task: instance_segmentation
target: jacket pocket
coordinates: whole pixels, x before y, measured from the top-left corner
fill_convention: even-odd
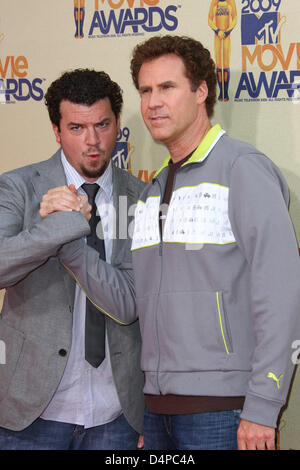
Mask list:
[[[156,320],[152,327],[154,334],[151,342],[146,340],[148,346],[147,357],[153,357],[159,354],[159,371],[175,371],[230,370],[235,367],[236,358],[233,350],[229,324],[225,311],[222,292],[204,291],[190,292],[186,291],[161,294]],[[149,330],[145,327],[144,336],[149,336]]]
[[[232,343],[229,323],[226,314],[223,303],[223,296],[222,292],[216,292],[216,297],[217,309],[220,331],[222,338],[226,354],[229,354],[233,352],[232,347]]]
[[[0,355],[1,353],[0,362],[0,400],[3,399],[8,389],[16,369],[23,346],[25,338],[23,333],[14,329],[11,326],[1,319],[0,322]]]

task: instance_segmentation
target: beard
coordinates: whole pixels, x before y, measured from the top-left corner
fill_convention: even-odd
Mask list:
[[[88,167],[82,164],[80,167],[82,176],[86,177],[87,178],[94,178],[98,179],[105,171],[109,163],[109,161],[103,161],[99,163],[99,161],[97,162],[91,162],[90,166]]]
[[[83,176],[87,178],[96,178],[98,179],[103,174],[107,167],[107,165],[104,167],[92,169],[88,169],[85,167],[81,167],[82,175]]]

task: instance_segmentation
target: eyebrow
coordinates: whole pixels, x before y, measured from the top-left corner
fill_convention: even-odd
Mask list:
[[[158,87],[162,87],[166,85],[175,85],[176,83],[175,81],[171,80],[168,80],[164,81],[158,84]],[[143,86],[139,86],[139,91],[143,91],[153,87],[149,86],[151,85],[141,85]]]
[[[105,117],[101,119],[96,122],[95,125],[106,122],[110,122],[111,120],[111,118],[109,117]],[[72,121],[68,123],[67,126],[81,126],[85,124],[81,122],[74,122]]]
[[[74,126],[83,125],[81,123],[77,122],[70,122],[66,125],[70,126]]]

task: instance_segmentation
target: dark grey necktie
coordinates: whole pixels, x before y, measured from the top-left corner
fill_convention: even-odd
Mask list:
[[[92,366],[97,368],[103,360],[105,356],[105,316],[86,298],[86,309],[85,332],[85,358]],[[99,215],[97,215],[97,207],[95,202],[95,198],[99,188],[99,185],[95,183],[91,184],[85,183],[81,185],[88,197],[89,202],[92,207],[91,216],[89,223],[91,228],[91,234],[87,238],[87,244],[97,250],[100,258],[105,260],[105,250],[104,239],[97,237],[97,225],[102,223]]]

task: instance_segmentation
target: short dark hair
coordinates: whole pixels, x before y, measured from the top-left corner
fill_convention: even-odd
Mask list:
[[[208,117],[212,117],[216,98],[216,87],[217,83],[215,65],[209,51],[198,41],[186,36],[175,36],[167,35],[165,36],[155,36],[142,43],[137,45],[133,51],[131,63],[131,75],[136,88],[139,89],[138,78],[139,72],[141,67],[144,62],[148,62],[163,55],[171,54],[175,54],[183,60],[186,70],[186,76],[190,79],[192,92],[196,90],[202,81],[206,81],[208,89],[208,95],[206,101],[206,108]]]
[[[123,102],[122,91],[118,84],[110,79],[109,75],[102,71],[98,71],[87,69],[76,69],[76,70],[65,72],[56,80],[50,85],[45,95],[45,103],[48,109],[50,119],[53,124],[60,128],[61,113],[60,112],[60,105],[62,101],[67,100],[73,103],[91,106],[99,100],[106,98],[110,100],[112,110],[117,118],[121,111]]]

